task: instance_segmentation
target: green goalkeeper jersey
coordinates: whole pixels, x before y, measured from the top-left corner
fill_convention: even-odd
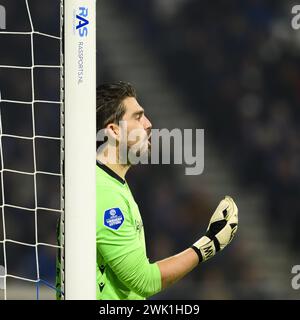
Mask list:
[[[158,265],[149,263],[146,252],[143,223],[140,214],[139,209],[134,199],[126,181],[122,179],[106,166],[97,162],[96,175],[96,194],[97,198],[96,203],[96,237],[97,251],[96,274],[97,278],[96,289],[96,298],[100,300],[140,300],[153,295],[161,290],[161,275]],[[57,299],[61,299],[60,254],[60,250],[58,250],[57,257],[57,274],[56,279]],[[58,223],[57,233],[58,245],[60,245],[60,223]]]
[[[156,293],[161,290],[161,275],[158,265],[149,263],[146,252],[143,224],[139,210],[126,181],[121,178],[106,166],[97,161],[96,176],[96,195],[97,199],[96,203],[97,221],[96,239],[97,245],[97,263],[96,267],[97,277],[97,299],[107,300],[120,299],[120,300],[127,299],[132,300],[143,299]]]

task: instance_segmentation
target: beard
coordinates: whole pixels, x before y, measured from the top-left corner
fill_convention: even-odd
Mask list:
[[[150,159],[151,159],[151,144],[148,137],[141,142],[137,143],[132,143],[128,142],[127,146],[122,146],[124,147],[123,151],[121,146],[119,154],[119,159],[122,164],[132,165],[141,164],[148,164]]]

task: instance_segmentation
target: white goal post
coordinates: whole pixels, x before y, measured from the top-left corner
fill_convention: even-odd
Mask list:
[[[64,0],[64,16],[62,15],[64,30],[64,51],[62,55],[64,66],[64,73],[62,77],[65,119],[64,129],[65,139],[64,166],[65,174],[64,193],[65,197],[64,204],[65,213],[63,217],[64,233],[62,240],[65,249],[62,264],[64,271],[62,275],[62,290],[65,294],[65,300],[78,300],[95,299],[96,295],[96,199],[95,192],[96,184],[95,180],[96,130],[96,0]]]

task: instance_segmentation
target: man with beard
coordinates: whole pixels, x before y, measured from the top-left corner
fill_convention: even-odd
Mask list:
[[[150,263],[147,257],[142,219],[137,205],[133,197],[125,178],[127,171],[133,164],[133,153],[149,156],[150,147],[151,123],[146,116],[143,108],[139,105],[134,88],[129,83],[120,82],[102,85],[97,88],[97,133],[105,131],[108,140],[98,147],[97,154],[96,188],[97,206],[97,267],[97,299],[106,300],[135,300],[144,299],[155,294],[179,280],[192,270],[200,263],[210,258],[230,243],[237,229],[238,219],[238,210],[232,198],[227,196],[220,203],[211,218],[206,234],[202,237],[189,248],[178,254],[154,263]],[[134,140],[128,138],[134,136]]]

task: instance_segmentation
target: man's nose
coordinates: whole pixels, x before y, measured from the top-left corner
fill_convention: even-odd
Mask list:
[[[144,128],[150,130],[152,129],[152,125],[149,119],[145,116]]]

